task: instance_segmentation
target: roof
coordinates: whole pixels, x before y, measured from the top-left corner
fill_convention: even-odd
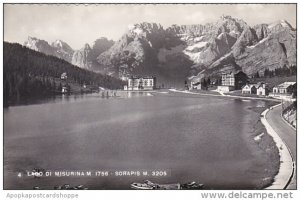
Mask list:
[[[151,76],[131,76],[127,79],[141,79],[139,78],[148,79],[154,79],[157,77]]]
[[[194,86],[196,86],[202,84],[200,82],[196,82],[196,83],[191,84]]]
[[[254,85],[258,90],[258,88],[263,86],[265,83],[261,82],[259,82]]]
[[[243,71],[239,70],[235,70],[237,71],[231,71],[227,73],[224,72],[221,74],[223,79],[223,77],[227,78],[231,78],[235,77],[233,78],[240,77],[246,77],[248,79],[247,73],[246,75]]]
[[[220,74],[223,75],[229,75],[234,74],[235,75],[241,73],[245,73],[241,70],[233,70],[229,71],[224,71]]]
[[[220,74],[223,76],[232,76],[236,73],[233,73],[232,71],[230,72],[225,73],[227,72],[224,72]]]
[[[276,87],[281,88],[288,88],[288,87],[296,84],[296,82],[285,82],[280,84]]]
[[[257,86],[257,90],[261,88],[264,89],[268,89],[268,87],[264,86],[266,87],[262,87],[262,86],[261,84],[258,88]]]
[[[266,84],[263,82],[257,82],[259,83],[254,83],[250,84],[248,83],[242,87],[242,90],[245,86],[249,86],[250,88],[255,87],[257,89],[261,87],[263,87],[264,84],[266,88]]]
[[[247,86],[251,87],[249,88],[256,87],[254,84],[247,84],[243,86],[242,89],[243,89]]]
[[[194,77],[189,80],[192,82],[200,82],[201,78],[198,77]]]

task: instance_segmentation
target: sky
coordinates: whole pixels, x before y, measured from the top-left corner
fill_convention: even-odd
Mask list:
[[[143,22],[150,22],[159,23],[165,28],[173,24],[181,25],[198,24],[203,24],[217,21],[221,15],[229,15],[235,18],[243,19],[247,24],[251,26],[262,23],[271,23],[283,19],[287,20],[292,26],[296,28],[296,4],[155,4],[112,4],[106,5],[102,4],[98,5],[94,4],[86,5],[82,4],[78,5],[70,4],[45,4],[41,5],[33,4],[4,4],[4,40],[10,42],[16,42],[22,44],[27,40],[28,36],[36,37],[47,41],[51,43],[58,39],[65,41],[74,49],[79,49],[83,47],[85,43],[92,44],[97,38],[104,37],[110,39],[117,40],[127,31],[128,25]]]

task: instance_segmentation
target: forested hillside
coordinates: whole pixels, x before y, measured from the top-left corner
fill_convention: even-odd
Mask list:
[[[4,94],[4,105],[24,99],[55,94],[60,91],[61,84],[55,80],[60,80],[61,74],[65,72],[67,73],[69,83],[75,83],[82,86],[84,84],[92,86],[99,86],[110,89],[118,89],[122,88],[123,84],[121,80],[105,75],[98,74],[75,66],[63,60],[56,57],[43,54],[32,50],[18,44],[13,44],[4,42],[3,66]]]

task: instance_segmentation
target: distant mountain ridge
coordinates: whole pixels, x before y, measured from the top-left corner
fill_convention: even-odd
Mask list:
[[[48,55],[56,56],[57,57],[65,60],[69,62],[71,62],[74,51],[68,44],[60,40],[57,40],[50,45],[47,41],[32,37],[29,36],[27,40],[27,41],[24,42],[24,46],[31,49],[45,54]]]
[[[86,69],[93,71],[99,71],[99,65],[96,61],[97,56],[108,49],[112,46],[114,42],[103,37],[96,40],[93,44],[92,48],[87,44],[83,45],[85,46],[79,50],[74,50],[65,42],[61,40],[57,40],[50,44],[46,41],[33,37],[28,36],[28,40],[24,42],[24,46],[31,49],[45,54],[54,56],[64,60],[81,68]]]
[[[173,25],[165,29],[160,24],[143,22],[138,24],[129,25],[128,29],[120,39],[114,42],[104,39],[96,45],[98,48],[103,46],[100,51],[95,51],[96,48],[86,46],[82,49],[74,52],[71,61],[69,56],[63,56],[58,52],[57,47],[55,53],[41,40],[30,48],[47,54],[51,54],[60,57],[80,67],[117,77],[127,77],[131,75],[156,75],[159,79],[174,82],[183,81],[181,80],[194,77],[199,78],[204,76],[216,74],[226,71],[235,70],[241,70],[250,75],[268,69],[272,70],[280,67],[296,65],[296,30],[286,20],[281,20],[270,24],[262,23],[251,27],[244,20],[222,15],[216,22],[204,24],[188,25]],[[60,52],[72,52],[68,50],[63,51],[58,51]]]

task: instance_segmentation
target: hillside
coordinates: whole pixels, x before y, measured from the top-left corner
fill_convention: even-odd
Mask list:
[[[64,60],[59,58],[34,51],[18,44],[13,44],[4,42],[4,60],[3,64],[4,70],[4,102],[7,104],[29,98],[54,94],[60,89],[57,80],[59,80],[62,73],[66,72],[68,76],[68,82],[80,85],[86,84],[97,87],[99,86],[111,89],[118,89],[123,87],[123,83],[121,80],[105,75],[98,74],[75,66]]]

